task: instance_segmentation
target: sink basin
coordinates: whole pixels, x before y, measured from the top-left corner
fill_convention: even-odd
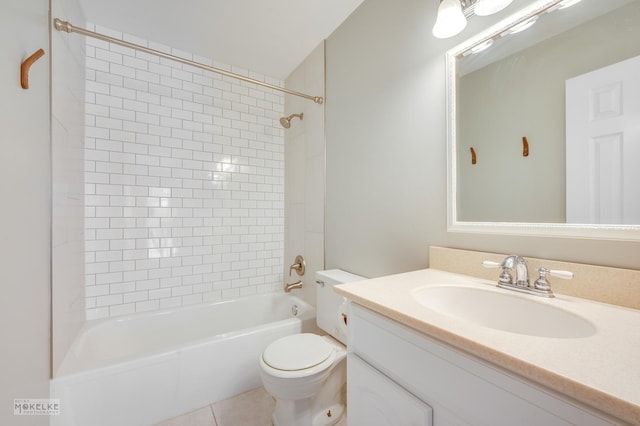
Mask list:
[[[578,338],[592,336],[596,331],[596,327],[585,318],[553,305],[559,301],[555,299],[540,301],[533,296],[522,296],[515,293],[510,295],[508,290],[501,290],[493,288],[486,289],[459,285],[438,285],[416,288],[412,293],[412,297],[420,304],[428,309],[444,315],[468,321],[477,325],[504,331],[526,335],[554,338]]]

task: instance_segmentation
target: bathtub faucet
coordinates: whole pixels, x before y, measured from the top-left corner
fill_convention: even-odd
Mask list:
[[[298,281],[294,283],[289,283],[285,284],[284,291],[287,293],[291,292],[294,289],[298,289],[302,288],[302,281]]]

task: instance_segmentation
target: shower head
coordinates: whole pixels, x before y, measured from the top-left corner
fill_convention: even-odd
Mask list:
[[[298,114],[291,114],[290,116],[286,117],[281,117],[280,120],[280,124],[286,129],[290,128],[291,124],[291,120],[295,117],[299,117],[302,121],[304,113],[300,113]]]

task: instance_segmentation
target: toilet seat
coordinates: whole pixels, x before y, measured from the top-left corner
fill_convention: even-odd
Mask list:
[[[333,359],[329,360],[335,352],[332,346],[324,339],[318,335],[310,333],[303,333],[287,336],[279,339],[269,345],[263,353],[262,358],[266,365],[277,370],[290,372],[310,369],[321,364],[326,364],[331,365]]]

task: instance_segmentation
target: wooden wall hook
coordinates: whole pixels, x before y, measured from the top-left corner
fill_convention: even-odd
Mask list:
[[[471,157],[471,164],[474,165],[477,163],[476,155],[475,151],[473,147],[470,147]]]
[[[526,137],[522,137],[523,147],[523,157],[527,157],[529,154],[529,145]]]
[[[29,70],[32,64],[45,54],[44,49],[39,49],[25,60],[21,63],[21,86],[24,90],[29,88],[28,77]]]

